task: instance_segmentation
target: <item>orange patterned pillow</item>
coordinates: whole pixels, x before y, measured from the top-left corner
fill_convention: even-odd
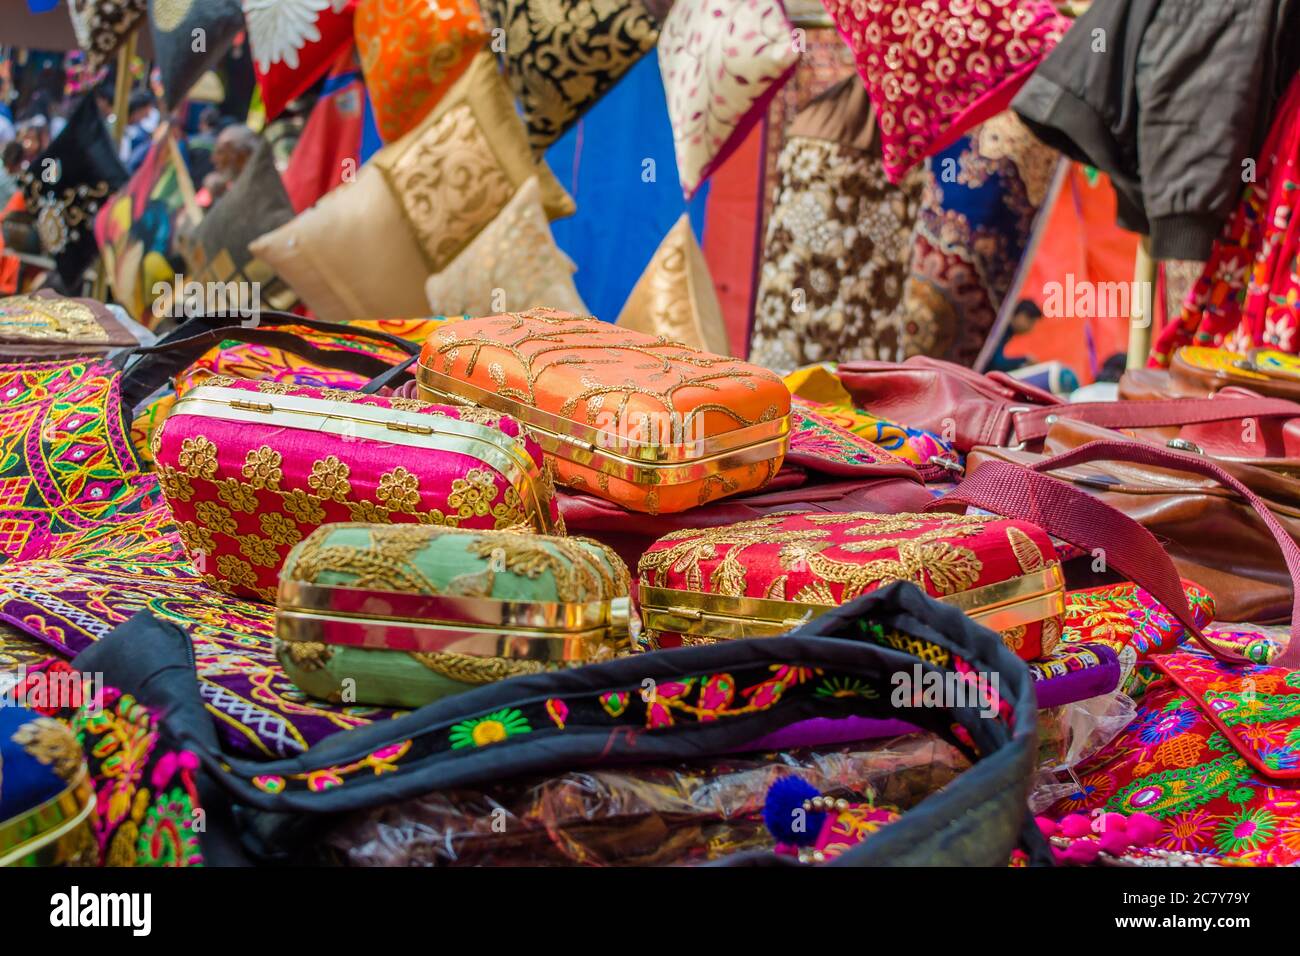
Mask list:
[[[354,24],[357,45],[379,132],[385,142],[392,142],[411,130],[449,90],[487,41],[487,31],[475,0],[452,0],[434,5],[427,0],[361,0],[357,7]]]

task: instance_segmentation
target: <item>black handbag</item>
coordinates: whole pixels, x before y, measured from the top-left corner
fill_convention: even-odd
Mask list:
[[[723,754],[789,724],[813,717],[898,717],[947,739],[974,762],[971,769],[836,861],[834,865],[1004,865],[1017,845],[1035,866],[1052,864],[1051,850],[1028,813],[1027,796],[1038,744],[1034,687],[1027,669],[991,632],[904,582],[859,598],[782,637],[735,641],[642,654],[572,669],[515,677],[438,701],[397,719],[333,735],[295,758],[264,763],[224,755],[219,748],[213,723],[199,696],[190,641],[186,633],[143,612],[82,653],[73,664],[160,712],[165,745],[194,752],[209,825],[202,841],[210,863],[236,844],[253,860],[298,863],[336,814],[365,809],[442,789],[482,787],[514,778],[596,766],[672,762]],[[929,707],[892,693],[898,674],[953,675],[957,670],[982,675],[997,691],[1002,706],[990,717],[986,704],[967,699]],[[732,865],[793,865],[788,858],[759,852],[725,860]]]

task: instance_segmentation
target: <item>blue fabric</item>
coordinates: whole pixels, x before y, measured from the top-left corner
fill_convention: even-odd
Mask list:
[[[383,147],[383,143],[378,130],[371,99],[367,90],[365,94],[362,138],[360,152],[360,162],[364,163]]]
[[[574,279],[581,297],[595,316],[613,322],[658,246],[686,208],[677,174],[672,132],[656,55],[643,57],[583,118],[547,151],[545,158],[560,183],[571,193],[578,207],[574,216],[551,223],[556,242],[579,267]],[[708,190],[706,183],[689,204],[689,213],[697,238],[702,235]],[[646,159],[654,161],[654,182],[643,180]]]
[[[27,0],[27,5],[31,13],[36,14],[45,13],[53,10],[59,5],[59,0]]]
[[[51,766],[43,763],[13,738],[26,725],[41,718],[40,714],[19,706],[13,706],[13,700],[0,694],[0,792],[0,823],[16,817],[57,796],[69,785],[57,775]],[[70,737],[72,731],[64,730]]]

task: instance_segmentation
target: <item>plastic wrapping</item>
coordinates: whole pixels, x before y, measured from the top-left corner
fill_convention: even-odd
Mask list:
[[[969,762],[954,748],[932,735],[913,734],[888,740],[817,751],[786,752],[667,767],[638,767],[575,772],[481,792],[439,792],[347,817],[324,840],[328,850],[338,861],[354,866],[453,865],[668,865],[706,862],[738,851],[773,846],[760,816],[768,787],[781,776],[797,773],[823,793],[859,800],[872,794],[877,802],[907,809],[966,769]]]
[[[1029,799],[1031,811],[1040,814],[1057,801],[1077,792],[1081,787],[1073,770],[1112,740],[1132,722],[1136,713],[1137,704],[1124,693],[1117,691],[1040,712],[1040,765]]]

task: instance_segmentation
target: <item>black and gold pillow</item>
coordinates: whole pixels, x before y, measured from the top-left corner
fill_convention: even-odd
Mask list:
[[[154,47],[168,111],[175,110],[199,79],[223,57],[244,27],[242,8],[238,0],[149,0],[148,6]]]
[[[250,252],[249,244],[255,239],[284,225],[294,218],[294,209],[274,163],[272,146],[263,140],[229,190],[211,209],[184,242],[182,250],[186,261],[186,280],[201,283],[249,283],[249,288],[240,291],[240,303],[251,300],[251,289],[256,288],[257,298],[264,307],[282,309],[292,305],[296,298],[271,267]]]
[[[86,53],[87,66],[92,72],[108,62],[121,44],[144,20],[147,8],[147,0],[69,0],[68,9],[78,44]]]
[[[76,290],[83,273],[96,257],[97,247],[93,231],[95,217],[100,207],[129,178],[92,95],[86,95],[73,110],[63,130],[20,177],[27,210],[33,217],[43,251],[54,259],[59,276],[68,290]]]
[[[481,12],[490,23],[504,31],[502,56],[510,85],[520,103],[533,152],[538,155],[562,135],[644,55],[656,46],[659,28],[643,0],[481,0]],[[488,47],[497,52],[501,45],[493,38]]]

